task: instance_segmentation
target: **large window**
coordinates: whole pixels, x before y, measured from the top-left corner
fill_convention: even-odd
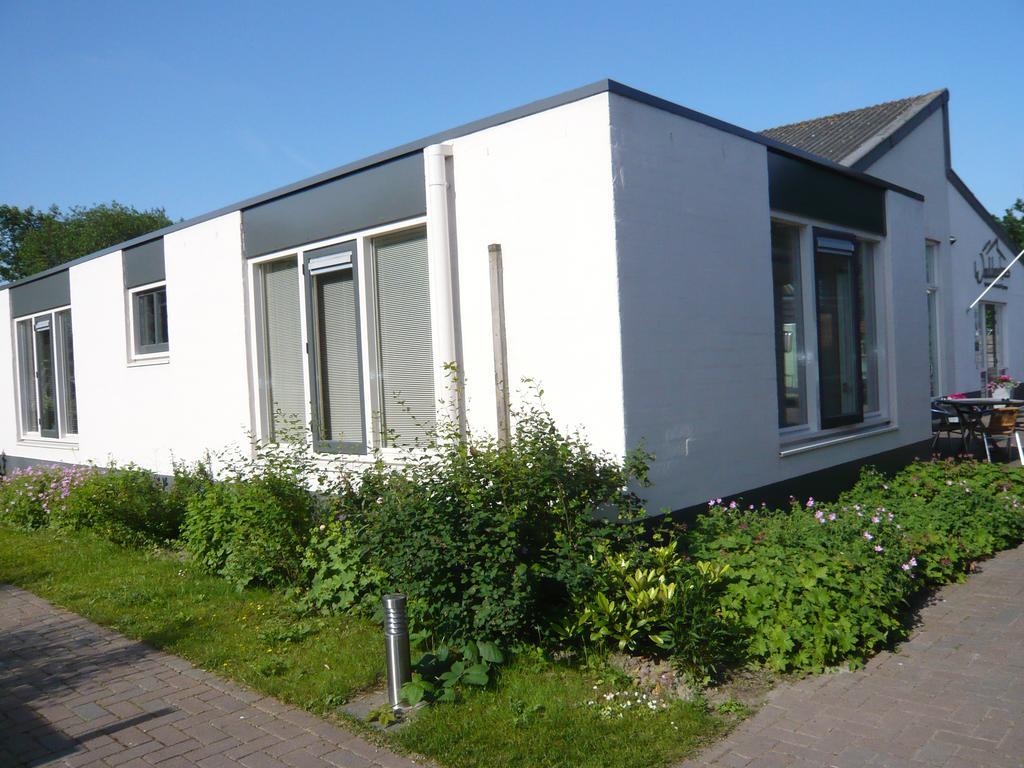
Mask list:
[[[858,423],[883,411],[879,374],[880,357],[873,244],[852,235],[782,222],[773,222],[771,230],[779,420],[780,429],[826,429]],[[808,348],[816,351],[816,355],[808,355]]]
[[[75,388],[72,326],[70,310],[65,309],[16,320],[20,429],[22,436],[30,437],[55,438],[78,434],[78,420]]]
[[[363,453],[373,447],[426,445],[434,426],[436,413],[426,240],[422,227],[398,233],[361,237],[270,259],[258,266],[257,290],[262,293],[260,378],[265,412],[265,429],[271,439],[287,439],[286,425],[310,427],[317,450]]]

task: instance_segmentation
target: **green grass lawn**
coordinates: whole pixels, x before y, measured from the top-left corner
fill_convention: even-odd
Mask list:
[[[221,579],[196,573],[172,555],[124,549],[87,534],[59,534],[49,530],[27,533],[0,526],[0,582],[15,584],[97,622],[294,705],[319,714],[330,713],[354,694],[379,685],[384,677],[382,631],[372,623],[347,617],[311,618],[298,615],[283,594],[255,589],[238,592]],[[592,677],[574,668],[521,662],[510,665],[493,689],[469,691],[458,704],[436,705],[420,713],[410,724],[388,736],[400,746],[428,756],[451,768],[498,766],[663,766],[682,758],[723,731],[723,722],[700,706],[678,703],[656,712],[605,717],[589,701],[599,699]]]

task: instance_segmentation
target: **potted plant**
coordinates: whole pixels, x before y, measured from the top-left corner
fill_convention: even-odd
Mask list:
[[[1020,382],[1005,374],[993,377],[986,386],[991,398],[1007,400],[1012,398],[1013,392]]]

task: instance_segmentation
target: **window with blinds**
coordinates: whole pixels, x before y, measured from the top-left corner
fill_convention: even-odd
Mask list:
[[[326,271],[317,271],[310,261],[316,350],[315,355],[318,431],[319,441],[331,447],[345,451],[360,451],[365,449],[365,435],[360,357],[357,296],[352,264],[333,263]]]
[[[265,371],[269,412],[270,440],[297,439],[306,426],[299,282],[297,258],[292,257],[261,265],[264,314],[263,320],[264,330]]]
[[[436,404],[434,386],[426,232],[417,231],[375,240],[375,300],[377,320],[377,355],[382,441],[385,446],[427,446],[435,428]]]

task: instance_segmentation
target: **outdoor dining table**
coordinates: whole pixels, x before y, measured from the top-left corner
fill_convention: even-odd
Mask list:
[[[965,448],[970,448],[976,435],[977,430],[981,425],[981,418],[989,411],[997,407],[1019,407],[1024,405],[1024,400],[1017,399],[973,398],[940,398],[934,401],[936,404],[952,408],[956,413],[958,418],[965,428],[964,439]]]

